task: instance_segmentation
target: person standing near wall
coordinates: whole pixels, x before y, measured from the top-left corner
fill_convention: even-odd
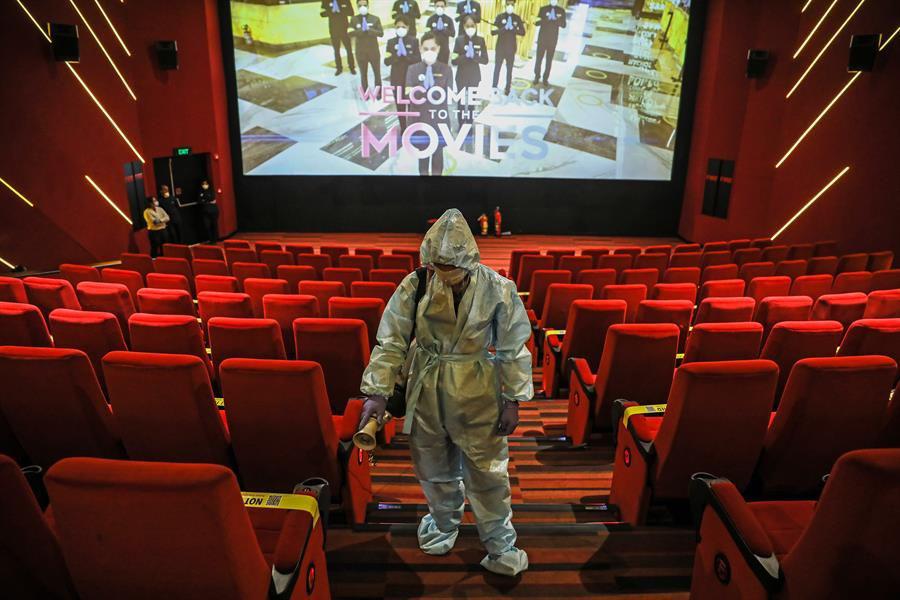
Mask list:
[[[173,243],[182,243],[182,221],[180,211],[180,203],[177,197],[171,194],[168,185],[160,185],[160,198],[159,202],[161,206],[168,215],[167,236],[167,241]]]
[[[201,206],[204,230],[203,234],[209,242],[214,244],[218,242],[219,237],[218,232],[218,224],[219,210],[216,199],[215,192],[206,179],[201,182],[201,188],[198,197],[198,201]]]
[[[157,198],[153,197],[147,201],[147,207],[142,214],[147,227],[150,244],[150,251],[151,257],[155,258],[161,254],[162,245],[167,241],[167,223],[171,220],[166,212],[159,204]]]

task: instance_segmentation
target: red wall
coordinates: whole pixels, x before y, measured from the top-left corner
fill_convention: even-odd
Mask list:
[[[145,230],[136,233],[83,179],[89,174],[124,212],[129,216],[122,165],[137,159],[64,65],[53,61],[49,44],[15,1],[0,4],[0,22],[10,24],[0,38],[0,55],[5,57],[0,125],[5,141],[0,147],[0,176],[31,200],[36,207],[29,208],[0,184],[0,257],[33,270],[55,268],[61,261],[94,262],[116,259],[122,251],[148,248]],[[128,58],[92,0],[75,0],[138,98],[133,101],[68,0],[22,0],[38,22],[76,23],[79,27],[81,62],[74,67],[145,159],[146,194],[153,193],[152,157],[171,155],[172,147],[185,146],[220,157],[211,164],[211,176],[220,192],[220,232],[225,235],[236,229],[224,86],[215,0],[131,0],[125,4],[111,0],[100,1],[133,55]],[[157,39],[176,39],[179,46],[180,70],[166,72],[158,71],[152,45]]]
[[[896,148],[900,139],[900,112],[896,109],[900,83],[900,34],[880,53],[873,73],[863,73],[780,167],[774,168],[779,159],[848,81],[847,61],[850,36],[856,33],[882,33],[885,41],[899,24],[896,0],[867,0],[789,99],[785,94],[859,2],[855,0],[839,0],[797,59],[791,57],[831,3],[826,0],[814,0],[804,14],[799,13],[803,3],[778,0],[709,0],[709,6],[690,160],[679,234],[687,239],[699,241],[770,236],[847,165],[851,169],[777,239],[786,243],[832,239],[839,240],[841,252],[891,249],[900,256],[900,184],[895,176],[898,164]],[[736,166],[728,219],[700,215],[707,161],[711,157],[734,159]],[[768,49],[772,56],[765,78],[752,81],[744,76],[748,48]]]

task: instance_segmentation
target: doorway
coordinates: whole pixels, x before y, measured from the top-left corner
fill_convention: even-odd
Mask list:
[[[168,185],[178,201],[183,224],[182,243],[191,244],[205,240],[202,216],[202,208],[197,201],[201,180],[209,180],[211,187],[215,188],[215,183],[209,179],[209,167],[210,155],[205,153],[182,156],[173,156],[153,158],[154,175],[157,187],[153,195],[157,195],[159,186]]]

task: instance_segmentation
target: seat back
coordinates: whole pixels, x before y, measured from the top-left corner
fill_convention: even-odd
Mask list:
[[[670,267],[663,274],[662,283],[691,283],[698,287],[700,283],[701,273],[699,267]]]
[[[357,269],[361,272],[363,280],[369,280],[369,274],[375,266],[374,260],[372,256],[362,255],[356,254],[358,255],[343,255],[339,257],[338,263],[338,267],[343,268]],[[385,268],[389,267],[381,267]]]
[[[298,294],[300,281],[318,280],[319,277],[314,267],[306,265],[278,265],[276,273],[277,278],[282,279],[288,282],[289,293]]]
[[[44,317],[36,306],[26,303],[0,302],[0,345],[43,347],[52,347],[54,344],[50,337]]]
[[[777,263],[787,259],[788,252],[789,250],[787,246],[783,245],[773,245],[763,248],[761,259],[764,261]]]
[[[180,275],[184,277],[186,281],[190,282],[193,278],[193,273],[190,265],[189,258],[181,258],[159,257],[154,262],[154,268],[156,273],[175,275]],[[149,279],[146,280],[149,287],[151,284]]]
[[[614,269],[617,274],[617,280],[623,270],[632,268],[634,257],[630,254],[610,254],[598,257],[596,264],[596,268],[601,269]]]
[[[182,464],[71,459],[59,464],[47,474],[47,485],[53,503],[55,523],[65,559],[81,598],[164,598],[175,600],[214,598],[221,600],[239,600],[265,597],[271,584],[271,568],[267,566],[240,494],[235,475],[223,466],[204,464]]]
[[[225,254],[223,248],[215,245],[204,245],[195,245],[190,247],[192,260],[204,260],[225,262]]]
[[[741,297],[744,295],[745,283],[742,279],[728,279],[708,281],[701,286],[699,297],[701,301],[707,298],[724,298]]]
[[[662,254],[668,257],[672,254],[673,246],[668,244],[663,244],[661,245],[653,245],[645,247],[643,251],[645,255],[646,254]]]
[[[697,268],[699,273],[701,265],[701,254],[699,251],[695,252],[679,252],[675,251],[670,258],[668,268]]]
[[[386,283],[390,283],[395,287],[399,286],[408,273],[399,269],[372,269],[369,278],[371,282]],[[351,289],[353,284],[360,282],[351,282]]]
[[[869,293],[864,314],[864,318],[900,318],[900,289],[893,289],[891,290],[878,290]]]
[[[758,248],[745,248],[734,250],[732,254],[732,260],[739,268],[748,263],[760,262],[762,257],[762,249]]]
[[[215,373],[218,374],[222,362],[229,358],[287,359],[279,323],[273,319],[259,318],[248,319],[244,318],[212,317],[208,323],[209,339]]]
[[[238,281],[235,277],[229,276],[207,275],[197,275],[194,280],[197,293],[199,299],[199,294],[203,292],[224,292],[235,293],[239,291]]]
[[[794,363],[806,358],[834,356],[843,334],[843,326],[837,321],[803,321],[783,321],[775,324],[765,342],[759,357],[775,362],[779,367],[779,378],[775,396],[777,405]]]
[[[59,265],[59,269],[61,277],[69,281],[71,285],[75,287],[82,282],[98,282],[102,281],[100,273],[97,268],[87,265],[65,263]]]
[[[296,265],[312,266],[316,271],[318,279],[321,279],[323,275],[324,269],[332,266],[332,258],[326,254],[316,254],[311,253],[307,254],[302,254],[295,256]]]
[[[837,254],[838,246],[837,241],[831,240],[826,240],[822,241],[819,241],[814,244],[814,257],[825,256],[833,256]]]
[[[739,238],[739,239],[728,240],[728,248],[732,253],[739,249],[745,249],[750,247],[751,240],[747,238]]]
[[[131,253],[120,253],[121,269],[139,272],[144,279],[148,273],[154,272],[154,260],[149,254]]]
[[[373,264],[377,263],[378,260],[384,253],[383,249],[375,247],[356,247],[354,250],[354,255],[361,256],[367,256],[373,258]]]
[[[790,278],[785,276],[772,276],[768,277],[758,277],[750,281],[746,293],[747,296],[753,298],[757,303],[761,302],[764,298],[771,296],[786,296],[790,294],[790,289],[792,282]]]
[[[136,313],[129,321],[129,326],[131,333],[131,349],[136,352],[166,354],[181,354],[194,356],[201,360],[207,371],[208,377],[213,378],[213,374],[211,362],[205,348],[203,334],[196,318],[185,315],[163,315]]]
[[[46,321],[51,311],[57,308],[82,309],[73,287],[67,280],[63,279],[36,277],[26,277],[23,281],[29,302],[37,307],[41,311]]]
[[[376,335],[386,303],[381,300],[374,298],[358,298],[334,297],[329,300],[328,311],[328,318],[360,319],[366,324],[367,335],[370,351],[377,343]]]
[[[572,274],[571,281],[576,282],[578,281],[579,274],[583,271],[592,269],[594,260],[591,256],[580,255],[576,256],[572,255],[560,256],[558,268],[561,270],[567,270]]]
[[[732,322],[751,321],[754,311],[756,301],[748,297],[716,297],[703,299],[700,303],[694,324],[717,322]]]
[[[315,296],[295,294],[267,294],[264,299],[264,318],[275,320],[280,326],[286,354],[289,359],[293,359],[295,355],[295,348],[293,330],[293,321],[298,318],[319,318],[319,308],[318,301]]]
[[[362,269],[346,267],[332,267],[324,270],[322,279],[326,282],[339,282],[343,284],[344,290],[348,290],[354,281],[364,281]]]
[[[128,319],[135,311],[135,307],[128,289],[125,285],[114,283],[83,282],[78,284],[77,293],[82,310],[113,313],[118,320],[126,341],[128,341]]]
[[[594,268],[597,268],[598,261],[600,256],[606,255],[610,253],[609,249],[600,247],[594,247],[590,248],[581,248],[581,256],[590,256],[593,260],[593,264]]]
[[[868,254],[868,261],[866,270],[873,273],[878,271],[891,269],[893,265],[894,253],[888,250],[888,251],[873,252]]]
[[[887,270],[882,270],[873,273],[872,282],[872,290],[881,290],[900,289],[900,269],[891,269]]]
[[[250,263],[255,263],[259,260],[255,249],[247,247],[244,248],[232,247],[225,245],[225,255],[227,264],[231,267],[237,262]]]
[[[854,272],[844,272],[840,273],[835,277],[832,288],[831,293],[839,293],[858,292],[867,293],[871,291],[873,274],[867,271],[858,271]]]
[[[781,321],[799,321],[808,320],[813,304],[812,298],[805,296],[769,296],[761,301],[757,306],[755,313],[754,320],[762,324],[764,328],[763,339],[764,341],[775,324]]]
[[[271,274],[275,274],[279,266],[286,265],[294,265],[294,255],[289,252],[281,250],[263,250],[259,252],[259,262],[265,264],[268,268]]]
[[[31,348],[4,346],[0,348],[0,381],[4,381],[4,392],[0,396],[0,412],[31,460],[45,468],[62,458],[72,456],[119,457],[123,455],[110,412],[88,357],[81,350],[54,348]]]
[[[251,243],[248,240],[234,239],[223,240],[223,245],[225,249],[232,248],[252,249],[253,247]]]
[[[558,269],[561,258],[565,256],[575,256],[577,250],[573,249],[557,248],[555,249],[549,249],[545,252],[548,256],[552,256],[554,259],[554,269]],[[639,248],[637,252],[640,252]]]
[[[701,255],[701,260],[700,265],[701,270],[711,266],[724,265],[731,263],[731,252],[726,249],[713,251],[707,251],[705,248]]]
[[[297,359],[313,361],[320,364],[324,373],[332,414],[343,414],[348,399],[359,395],[359,387],[363,372],[369,361],[370,351],[367,338],[365,322],[357,319],[334,318],[330,319],[309,319],[301,318],[294,321],[294,333]]]
[[[104,357],[103,364],[111,403],[126,451],[131,459],[178,462],[198,462],[231,465],[228,435],[216,406],[206,366],[198,357],[189,355],[136,352],[112,352]]]
[[[659,276],[659,271],[654,268],[636,268],[632,269],[626,269],[622,271],[620,278],[620,284],[635,284],[644,285],[649,290],[658,282]]]
[[[815,301],[822,295],[830,293],[833,281],[833,276],[828,274],[821,274],[817,275],[805,275],[795,278],[792,283],[790,290],[790,295],[798,295],[809,296]]]
[[[165,243],[162,245],[163,257],[167,257],[183,259],[187,261],[190,261],[192,257],[191,251],[189,246],[185,244],[175,243]]]
[[[244,292],[250,296],[253,316],[257,318],[263,318],[263,302],[264,296],[271,293],[276,294],[287,294],[292,292],[287,281],[282,279],[256,278],[248,278],[243,281]]]
[[[604,288],[602,298],[606,300],[617,299],[625,300],[627,305],[626,318],[626,323],[633,323],[636,318],[638,309],[640,302],[646,299],[647,294],[647,290],[646,286],[637,284],[631,285],[609,285]]]
[[[802,259],[807,260],[813,257],[815,253],[815,246],[811,243],[801,243],[799,244],[793,244],[789,247],[787,259],[792,260]]]
[[[264,251],[284,251],[283,245],[279,242],[266,240],[259,240],[254,242],[254,247],[258,254]]]
[[[772,262],[749,262],[741,266],[738,276],[745,281],[745,283],[749,285],[752,280],[757,277],[767,277],[776,275],[776,265]]]
[[[346,296],[346,289],[344,283],[337,281],[301,281],[298,288],[301,295],[311,295],[317,298],[319,310],[321,315],[326,313],[330,298],[335,297]]]
[[[681,366],[675,374],[664,417],[654,442],[657,459],[655,467],[654,496],[658,498],[687,498],[691,476],[698,472],[716,473],[731,480],[740,489],[744,489],[749,482],[761,448],[772,407],[778,369],[773,362],[764,360],[693,363]]]
[[[612,252],[614,255],[621,254],[629,255],[633,257],[633,258],[641,254],[641,248],[638,246],[621,246],[613,248]]]
[[[232,275],[238,280],[239,289],[243,291],[243,284],[246,279],[251,278],[269,278],[271,275],[268,266],[262,263],[235,262],[231,266]]]
[[[900,364],[900,318],[886,318],[884,319],[860,319],[851,324],[841,342],[838,352],[838,356],[855,356],[873,354],[888,356]]]
[[[785,260],[777,264],[774,275],[787,276],[791,277],[792,279],[805,275],[807,271],[807,260]]]
[[[882,356],[866,356],[810,358],[800,360],[793,366],[776,413],[767,433],[757,472],[763,492],[769,494],[815,494],[822,479],[831,469],[838,457],[848,451],[874,446],[883,424],[897,367],[892,359]]]
[[[703,268],[701,272],[701,285],[708,281],[737,279],[739,271],[737,265],[733,263],[727,263],[725,264],[711,265]]]
[[[249,489],[289,493],[297,483],[311,477],[322,477],[328,481],[334,490],[340,490],[343,478],[338,460],[338,439],[333,425],[324,376],[319,364],[308,361],[281,361],[233,358],[222,364],[222,386],[228,409],[228,420],[235,458],[244,486]]]
[[[671,323],[677,325],[679,329],[678,353],[683,351],[691,321],[694,306],[693,302],[686,300],[645,300],[640,302],[636,319],[636,323]]]
[[[758,358],[763,334],[763,328],[761,324],[754,322],[708,322],[695,325],[688,337],[682,364],[702,362],[749,360]]]
[[[386,254],[378,257],[377,266],[384,269],[394,269],[403,270],[408,273],[414,269],[414,261],[411,255],[404,254]]]
[[[833,276],[837,273],[838,259],[836,256],[817,256],[808,260],[807,275],[825,274]]]
[[[613,269],[587,269],[580,272],[576,281],[579,284],[585,284],[593,286],[593,293],[592,298],[598,300],[602,298],[604,288],[609,285],[615,285],[617,278],[617,272]]]
[[[814,304],[810,319],[818,320],[835,320],[841,322],[845,328],[857,320],[863,317],[867,301],[867,295],[860,292],[853,292],[842,294],[826,294],[819,297]]]
[[[650,300],[687,300],[693,306],[697,301],[697,286],[692,283],[657,283],[650,292]]]
[[[340,256],[345,255],[350,253],[350,249],[348,246],[336,245],[320,245],[320,254],[329,256],[331,261],[331,266],[338,266]]]
[[[252,305],[250,296],[246,293],[205,291],[198,293],[198,304],[200,316],[205,326],[211,318],[220,316],[238,318],[249,318],[253,317]]]
[[[78,311],[67,309],[55,309],[50,316],[50,327],[57,347],[77,349],[85,353],[89,358],[100,385],[105,391],[105,381],[102,370],[102,359],[108,352],[128,349],[117,317],[110,312]]]
[[[195,277],[201,275],[229,276],[230,274],[227,263],[223,260],[199,259],[200,258],[192,260],[192,270]]]
[[[568,367],[569,358],[582,358],[586,360],[592,372],[596,372],[602,355],[609,327],[624,323],[628,304],[623,300],[577,300],[573,301],[568,314],[561,352],[561,361],[564,372]]]
[[[545,329],[560,329],[565,328],[572,303],[578,299],[590,300],[593,293],[592,286],[584,284],[554,283],[548,287],[543,309],[538,324]]]
[[[550,270],[554,269],[554,258],[551,256],[535,254],[527,254],[522,256],[519,270],[516,281],[516,286],[519,292],[529,292],[533,273],[537,270]]]
[[[751,247],[758,248],[765,248],[773,245],[775,243],[769,238],[756,238],[751,241]]]
[[[144,287],[144,276],[138,272],[124,269],[110,268],[106,268],[101,271],[101,278],[103,282],[110,283],[115,283],[125,285],[131,296],[133,305],[137,307],[137,293],[140,288]]]
[[[362,298],[380,298],[387,304],[397,288],[396,284],[385,281],[371,281],[367,282],[352,282],[350,290],[350,296]]]
[[[24,303],[28,302],[24,284],[20,279],[10,277],[0,276],[0,301],[5,302]]]
[[[678,244],[673,247],[672,254],[681,253],[695,253],[701,251],[701,245],[698,243],[686,243],[684,244]]]
[[[294,258],[294,262],[296,263],[296,257],[302,254],[312,254],[316,251],[313,246],[307,244],[289,243],[284,245],[284,249],[292,254]]]
[[[845,254],[839,258],[836,269],[836,274],[847,272],[864,271],[866,270],[868,263],[868,254],[864,253],[855,253],[851,254]]]
[[[568,284],[571,280],[571,273],[567,271],[550,269],[552,270],[535,270],[532,275],[529,295],[526,303],[526,307],[534,311],[539,319],[543,313],[548,287],[552,284]]]
[[[189,281],[184,275],[167,273],[151,273],[146,276],[147,288],[178,290],[182,290],[191,293],[191,285]]]
[[[148,288],[142,288],[138,293],[138,308],[141,313],[180,315],[196,316],[195,308],[190,293],[183,290]]]
[[[730,249],[727,241],[710,241],[704,243],[702,249],[704,253],[719,252]]]
[[[658,278],[661,278],[668,265],[668,254],[662,253],[646,253],[648,247],[645,252],[645,253],[635,257],[633,267],[636,269],[655,269],[658,274]]]

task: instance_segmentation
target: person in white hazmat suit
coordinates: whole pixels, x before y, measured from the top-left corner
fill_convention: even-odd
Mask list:
[[[421,245],[421,262],[428,268],[426,291],[416,307],[417,272],[410,273],[401,283],[387,305],[377,332],[377,343],[362,379],[361,392],[367,397],[360,427],[372,417],[383,420],[387,397],[393,393],[397,375],[407,358],[411,334],[415,332],[407,386],[407,408],[404,429],[409,438],[414,469],[423,489],[430,510],[418,527],[419,547],[427,554],[442,555],[452,551],[468,497],[482,542],[488,553],[480,565],[495,573],[512,576],[528,568],[527,554],[514,546],[517,538],[512,522],[507,439],[518,423],[518,402],[533,399],[532,356],[525,346],[532,329],[514,283],[481,264],[479,251],[468,224],[459,210],[450,209],[428,230]]]

